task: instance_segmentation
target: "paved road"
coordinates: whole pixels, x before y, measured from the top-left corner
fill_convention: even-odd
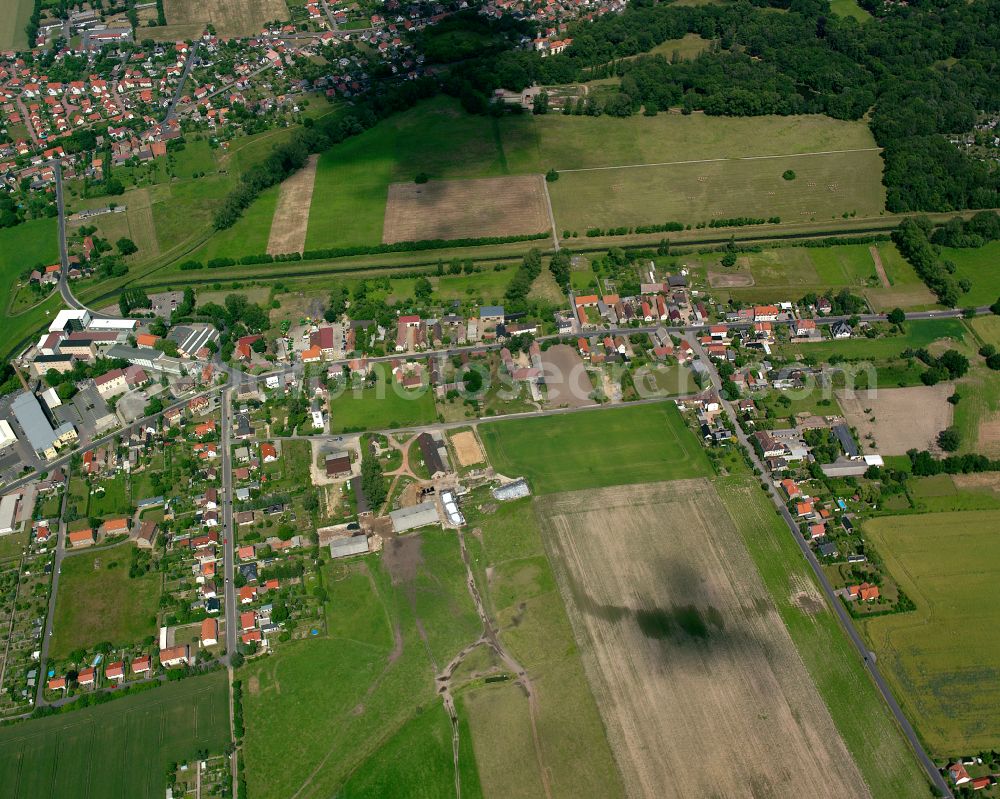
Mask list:
[[[233,672],[232,657],[237,651],[238,619],[234,579],[235,559],[235,531],[233,525],[233,491],[231,445],[232,389],[228,388],[222,392],[221,415],[221,429],[220,456],[222,460],[222,516],[224,590],[226,629],[226,653],[222,660],[228,670],[230,693],[232,693]],[[231,773],[233,796],[238,795],[238,757],[235,750],[230,758]],[[233,704],[231,699],[230,704],[230,727],[232,743],[236,744],[233,723]]]
[[[867,670],[931,781],[945,797],[952,796],[948,785],[923,747],[915,731],[903,712],[877,666],[874,655],[869,649],[853,623],[849,613],[834,591],[807,541],[803,537],[795,520],[789,511],[782,497],[774,485],[769,472],[759,458],[748,437],[739,424],[738,417],[731,403],[721,397],[721,378],[714,364],[693,335],[687,335],[688,340],[694,348],[697,355],[708,368],[714,389],[719,393],[725,414],[734,427],[738,441],[745,447],[756,470],[765,477],[770,498],[784,520],[792,536],[811,568],[826,598],[828,605],[833,608],[842,627],[860,655]]]
[[[196,42],[190,49],[187,56],[182,74],[179,79],[173,96],[166,110],[163,120],[164,123],[172,119],[176,114],[177,106],[183,93],[183,90],[190,72],[198,61],[198,49],[199,45]]]

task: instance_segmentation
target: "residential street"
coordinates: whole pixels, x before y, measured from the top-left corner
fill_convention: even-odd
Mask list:
[[[715,366],[695,336],[689,334],[685,337],[693,347],[698,357],[708,368],[714,390],[719,394],[721,404],[728,419],[734,427],[738,441],[748,452],[755,469],[767,484],[769,496],[787,525],[791,534],[811,568],[821,588],[829,606],[834,610],[844,630],[856,648],[874,682],[931,781],[944,796],[952,796],[948,785],[923,747],[915,731],[898,704],[890,688],[880,673],[874,655],[868,648],[843,603],[835,595],[832,587],[808,543],[803,537],[795,521],[748,437],[739,424],[738,417],[731,402],[723,398],[721,392],[721,378]]]

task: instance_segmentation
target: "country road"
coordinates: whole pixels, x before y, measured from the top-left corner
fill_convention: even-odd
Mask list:
[[[855,626],[847,610],[835,594],[832,586],[810,546],[803,536],[776,487],[770,473],[761,461],[741,425],[731,402],[723,398],[721,391],[722,381],[717,369],[697,339],[689,334],[687,338],[710,375],[713,387],[718,394],[727,419],[733,426],[738,441],[746,449],[757,473],[765,478],[769,497],[782,517],[805,559],[809,564],[830,608],[834,611],[842,628],[853,644],[873,681],[930,780],[943,797],[952,797],[949,787],[924,748],[916,732],[903,712],[875,662],[875,658]]]

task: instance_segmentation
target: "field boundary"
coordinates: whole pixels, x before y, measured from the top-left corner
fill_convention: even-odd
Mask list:
[[[743,161],[769,160],[815,156],[821,156],[867,152],[881,152],[883,148],[877,147],[855,148],[850,149],[767,155],[731,157],[723,157],[665,162],[644,163],[594,167],[562,169],[556,169],[560,173],[572,173],[602,171],[696,164]]]

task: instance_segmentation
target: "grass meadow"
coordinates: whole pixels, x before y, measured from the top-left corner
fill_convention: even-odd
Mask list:
[[[970,292],[962,296],[960,301],[963,306],[968,305],[980,306],[994,304],[1000,297],[1000,242],[991,242],[980,248],[941,248],[941,254],[944,259],[952,261],[956,267],[956,277],[966,278],[973,284]]]
[[[15,313],[11,307],[14,289],[21,273],[39,265],[44,266],[58,261],[57,221],[53,219],[31,220],[14,227],[0,230],[0,306],[3,310],[5,325],[4,343],[0,348],[0,356],[6,359],[32,336],[49,315],[53,315],[62,306],[57,293],[50,294],[48,298],[32,308]],[[20,296],[17,305],[21,307]]]
[[[238,673],[243,682],[246,729],[244,748],[249,794],[257,799],[274,799],[385,795],[385,787],[393,782],[392,795],[429,797],[454,793],[450,730],[444,729],[433,677],[460,649],[480,636],[481,627],[466,586],[459,546],[454,534],[432,529],[407,537],[394,558],[389,557],[390,540],[382,557],[327,564],[322,571],[327,597],[324,633],[317,638],[289,643],[269,657],[251,662]],[[472,765],[462,760],[462,796],[480,796]]]
[[[710,474],[708,461],[697,441],[687,428],[673,403],[654,404],[536,418],[501,421],[480,425],[479,431],[491,463],[498,472],[510,477],[526,476],[536,494],[544,494],[598,487],[702,476]]]
[[[998,737],[994,718],[1000,695],[1000,641],[994,633],[1000,620],[1000,591],[996,568],[1000,547],[996,534],[1000,521],[1000,510],[937,513],[878,518],[865,523],[866,532],[892,575],[917,605],[913,612],[864,620],[862,629],[879,657],[880,665],[903,708],[934,755],[944,759],[958,753],[997,749]],[[922,501],[929,502],[942,493],[928,489]]]
[[[624,794],[598,709],[586,677],[568,617],[540,536],[537,509],[530,498],[502,504],[493,511],[467,503],[469,525],[481,532],[465,537],[477,582],[490,616],[495,620],[502,641],[529,674],[537,699],[536,726],[541,740],[541,759],[556,797],[600,796],[609,799]],[[484,796],[488,799],[545,794],[532,741],[530,709],[523,690],[511,682],[484,683],[480,678],[460,694],[467,713]],[[485,673],[489,664],[474,663],[469,666]]]
[[[807,293],[848,288],[853,292],[865,296],[876,310],[897,307],[907,308],[934,305],[934,297],[891,242],[882,242],[876,245],[891,287],[883,287],[877,275],[869,245],[841,245],[826,247],[782,247],[743,254],[734,268],[721,267],[718,254],[684,255],[680,260],[699,274],[704,273],[714,293],[724,300],[733,299],[743,302],[772,302],[777,297],[791,301],[797,300]]]
[[[930,795],[927,780],[850,642],[832,612],[823,604],[822,610],[806,612],[795,600],[795,593],[802,591],[818,594],[813,577],[789,531],[756,483],[744,477],[731,477],[715,481],[715,486],[733,521],[739,530],[754,562],[784,622],[844,741],[866,781],[874,799]]]
[[[904,350],[926,347],[933,342],[948,339],[958,343],[965,341],[967,331],[961,319],[939,319],[935,320],[915,320],[904,322],[904,334],[873,339],[859,338],[810,342],[795,342],[781,345],[775,349],[781,356],[793,358],[811,358],[818,362],[828,360],[832,357],[839,357],[848,360],[885,360],[898,358]]]
[[[229,742],[229,701],[226,674],[222,671],[165,685],[135,696],[123,697],[107,704],[0,728],[0,791],[6,799],[92,799],[96,797],[163,797],[165,789],[168,764],[193,759],[201,749],[220,754]]]
[[[130,555],[133,545],[127,542],[109,549],[80,552],[64,559],[59,584],[50,654],[54,661],[60,660],[77,648],[89,648],[101,642],[108,641],[115,645],[129,645],[156,633],[156,618],[161,590],[161,576],[157,571],[134,579],[129,577]]]
[[[884,207],[880,160],[866,125],[816,116],[737,118],[667,115],[621,119],[551,115],[493,118],[468,116],[452,100],[437,97],[327,151],[320,160],[310,214],[306,249],[379,243],[389,183],[412,180],[421,171],[438,180],[542,173],[552,168],[563,170],[603,168],[594,172],[565,172],[550,187],[558,229],[663,222],[673,219],[691,223],[721,216],[780,216],[787,221],[822,220],[848,212],[876,216]],[[707,159],[713,163],[603,170],[607,167]],[[868,151],[806,157],[802,154],[834,150]],[[800,177],[785,182],[780,174],[791,167]],[[751,156],[793,156],[762,160],[732,160]],[[746,206],[732,204],[739,195],[747,197]]]
[[[431,422],[436,418],[433,393],[428,389],[405,390],[396,383],[387,364],[374,364],[373,368],[378,377],[375,386],[362,389],[349,388],[330,401],[330,432],[339,432],[393,428],[415,426]]]
[[[0,51],[22,50],[28,45],[25,28],[30,19],[33,7],[31,0],[0,0]]]

